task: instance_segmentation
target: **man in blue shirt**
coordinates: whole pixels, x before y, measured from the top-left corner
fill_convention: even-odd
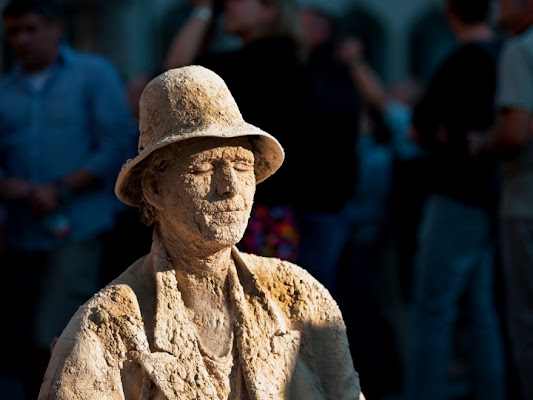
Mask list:
[[[128,154],[136,134],[119,74],[109,61],[99,56],[79,52],[62,43],[62,23],[59,13],[50,5],[40,0],[11,0],[4,9],[2,15],[6,39],[15,60],[13,67],[0,81],[0,198],[6,211],[5,230],[7,250],[6,259],[2,263],[8,289],[3,291],[11,303],[10,319],[15,325],[16,348],[28,353],[17,355],[26,386],[28,398],[36,398],[49,355],[49,347],[54,337],[59,336],[72,315],[100,286],[99,269],[104,253],[105,233],[113,229],[115,216],[113,186],[122,161]],[[10,369],[17,360],[6,360]]]

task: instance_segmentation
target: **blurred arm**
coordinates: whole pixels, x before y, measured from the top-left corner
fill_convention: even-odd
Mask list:
[[[470,151],[476,155],[486,155],[504,160],[514,158],[530,139],[533,101],[533,95],[530,89],[533,84],[533,77],[527,53],[524,48],[524,44],[520,41],[510,41],[503,50],[500,58],[498,82],[500,87],[497,99],[498,111],[498,117],[495,126],[489,131],[484,140],[470,140]]]
[[[385,111],[387,100],[386,92],[380,80],[376,74],[365,61],[363,55],[363,48],[361,42],[356,38],[347,38],[340,45],[338,51],[338,55],[341,61],[348,67],[354,83],[365,101],[382,113]]]
[[[503,160],[515,158],[517,154],[526,144],[531,134],[531,126],[532,116],[530,112],[522,109],[505,108],[500,111],[499,120],[495,127],[487,133],[485,140],[473,134],[469,137],[470,147],[470,151],[476,156],[480,156],[489,155]]]
[[[213,0],[191,0],[190,2],[194,8],[191,15],[174,37],[171,44],[164,61],[163,67],[165,70],[190,65],[199,54],[204,44],[211,27],[213,20]]]

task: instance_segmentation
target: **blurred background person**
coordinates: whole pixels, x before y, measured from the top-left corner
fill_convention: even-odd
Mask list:
[[[343,37],[337,48],[337,55],[349,70],[353,81],[363,99],[364,109],[363,127],[357,141],[357,148],[359,163],[359,177],[356,191],[350,202],[349,211],[352,228],[349,246],[345,250],[341,269],[342,299],[347,311],[347,325],[352,326],[352,341],[361,376],[366,376],[366,387],[365,395],[369,398],[385,398],[402,392],[407,364],[407,292],[410,285],[411,257],[414,247],[419,209],[424,193],[419,177],[424,169],[417,168],[423,159],[423,152],[408,136],[413,102],[418,96],[419,83],[415,80],[402,81],[388,88],[371,66],[367,58],[368,49],[360,37],[349,35]],[[360,321],[365,321],[364,326],[360,326]]]
[[[533,149],[531,130],[531,122],[533,115],[533,12],[533,0],[498,0],[497,24],[510,36],[506,42],[500,58],[496,104],[498,112],[497,124],[487,134],[481,135],[477,133],[471,136],[471,153],[481,160],[499,160],[503,173],[501,206],[499,210],[505,290],[505,315],[510,337],[511,348],[520,379],[524,399],[533,399],[533,347],[532,343],[533,321]]]
[[[100,275],[101,285],[105,285],[115,278],[128,266],[141,257],[149,253],[151,247],[152,229],[142,223],[138,209],[116,199],[116,222],[113,230],[108,233],[106,241],[106,254],[100,268]],[[125,95],[135,123],[136,132],[138,132],[139,120],[139,103],[142,92],[148,83],[157,76],[157,72],[146,71],[135,74],[125,81]],[[138,154],[138,140],[132,140],[129,152],[131,159]]]
[[[295,261],[298,253],[299,235],[294,209],[307,200],[306,194],[309,189],[302,186],[300,169],[308,164],[303,161],[302,143],[313,142],[309,136],[311,89],[311,82],[303,61],[302,32],[298,17],[298,6],[294,0],[225,0],[222,5],[211,0],[191,0],[192,9],[190,17],[178,30],[166,55],[164,69],[196,64],[209,68],[221,76],[240,105],[242,115],[248,121],[272,133],[281,143],[286,154],[286,164],[283,171],[272,179],[258,186],[248,230],[240,244],[242,250],[252,253]],[[220,16],[222,20],[224,33],[238,39],[239,46],[234,50],[221,52],[211,52],[209,44],[213,39],[214,26]]]
[[[413,263],[417,247],[417,231],[421,217],[423,204],[428,192],[428,179],[427,156],[422,147],[410,138],[410,130],[412,119],[412,110],[423,90],[423,85],[419,80],[410,77],[391,85],[388,90],[389,98],[384,119],[386,124],[392,132],[392,139],[391,143],[393,152],[391,186],[388,204],[388,212],[389,226],[392,238],[392,245],[395,256],[397,274],[400,281],[401,291],[406,305],[411,301],[413,269]]]
[[[11,322],[9,331],[4,329],[3,342],[14,349],[2,358],[3,367],[18,375],[24,382],[25,395],[30,399],[36,398],[49,357],[50,346],[54,337],[59,335],[74,312],[99,286],[99,270],[104,251],[105,233],[114,228],[114,210],[113,183],[135,132],[119,74],[113,65],[106,59],[74,50],[62,41],[63,25],[59,10],[46,1],[28,0],[11,0],[1,10],[5,38],[15,58],[14,67],[0,80],[0,197],[5,209],[6,252],[2,262],[6,286],[2,293],[2,304],[6,304],[6,320]]]
[[[412,119],[414,136],[428,153],[429,194],[426,198],[418,233],[418,245],[413,274],[412,315],[410,351],[406,399],[447,399],[451,397],[448,373],[457,349],[455,339],[459,320],[464,322],[468,340],[465,364],[468,378],[475,398],[502,400],[505,396],[505,364],[502,334],[494,297],[495,255],[497,236],[494,219],[499,199],[499,172],[494,162],[476,159],[469,155],[467,135],[470,130],[487,130],[494,122],[494,98],[497,79],[497,62],[501,41],[489,22],[490,0],[445,0],[444,5],[448,23],[457,40],[457,45],[435,72],[421,98],[414,107]]]
[[[359,175],[356,191],[350,200],[348,216],[352,226],[350,237],[344,252],[341,264],[340,281],[341,304],[345,312],[349,335],[355,362],[361,377],[365,376],[365,396],[369,399],[379,399],[401,390],[402,378],[404,369],[403,362],[404,340],[399,319],[403,317],[401,312],[403,305],[399,282],[396,272],[390,240],[387,206],[391,188],[393,154],[390,144],[390,132],[379,122],[375,122],[372,115],[367,115],[357,142],[357,147],[359,162]]]
[[[297,207],[297,219],[300,229],[300,245],[297,263],[305,268],[328,288],[338,300],[338,285],[340,261],[350,237],[351,225],[347,207],[354,194],[357,185],[359,164],[356,145],[360,130],[363,108],[362,100],[346,66],[337,58],[336,51],[338,40],[337,11],[333,4],[310,0],[300,1],[300,19],[303,27],[306,62],[312,81],[312,99],[309,131],[305,133],[305,150],[321,154],[320,162],[305,166],[310,173],[306,175],[307,180],[302,183],[307,194],[319,185],[322,196],[310,196]],[[340,172],[331,176],[331,167]]]
[[[423,183],[427,172],[425,166],[426,158],[423,149],[409,137],[413,106],[420,96],[423,84],[416,79],[409,78],[395,83],[387,87],[367,60],[367,49],[362,39],[356,36],[348,35],[343,38],[337,50],[338,56],[349,70],[354,83],[357,87],[364,101],[367,120],[370,124],[369,134],[359,139],[363,144],[359,151],[365,151],[363,148],[369,145],[380,153],[387,154],[385,158],[380,158],[387,166],[386,198],[380,197],[386,201],[385,210],[380,208],[380,217],[386,225],[388,245],[393,253],[394,265],[393,275],[398,277],[401,293],[405,301],[409,300],[412,275],[412,264],[416,246],[416,232],[420,218],[420,210],[427,191]],[[378,201],[370,206],[373,211],[382,202]],[[362,214],[352,207],[357,217]],[[364,198],[372,199],[367,193]],[[358,196],[362,196],[363,189]]]

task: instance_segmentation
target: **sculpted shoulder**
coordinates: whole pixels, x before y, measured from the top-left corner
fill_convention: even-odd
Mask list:
[[[245,253],[240,253],[243,260],[252,272],[259,278],[262,283],[267,283],[273,281],[281,281],[286,284],[292,285],[296,283],[307,286],[313,290],[319,291],[322,295],[329,295],[328,290],[306,270],[298,265],[287,261],[272,257],[266,257]]]
[[[108,363],[120,362],[121,359],[125,359],[126,352],[131,348],[143,348],[148,346],[138,300],[132,288],[125,284],[110,284],[93,296],[90,300],[80,307],[63,332],[59,340],[84,340],[97,341],[104,352]]]
[[[323,318],[327,315],[336,316],[341,315],[337,304],[327,289],[305,269],[293,263],[275,258],[258,256],[253,254],[241,253],[242,259],[260,284],[286,313],[294,317],[305,319]]]

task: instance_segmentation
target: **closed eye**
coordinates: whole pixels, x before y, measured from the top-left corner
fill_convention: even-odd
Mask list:
[[[207,173],[213,171],[214,167],[213,164],[209,163],[203,163],[201,164],[195,165],[192,170],[192,173],[195,174],[202,174]]]
[[[254,166],[254,165],[248,162],[238,162],[234,164],[234,169],[240,172],[247,172],[253,170]]]

